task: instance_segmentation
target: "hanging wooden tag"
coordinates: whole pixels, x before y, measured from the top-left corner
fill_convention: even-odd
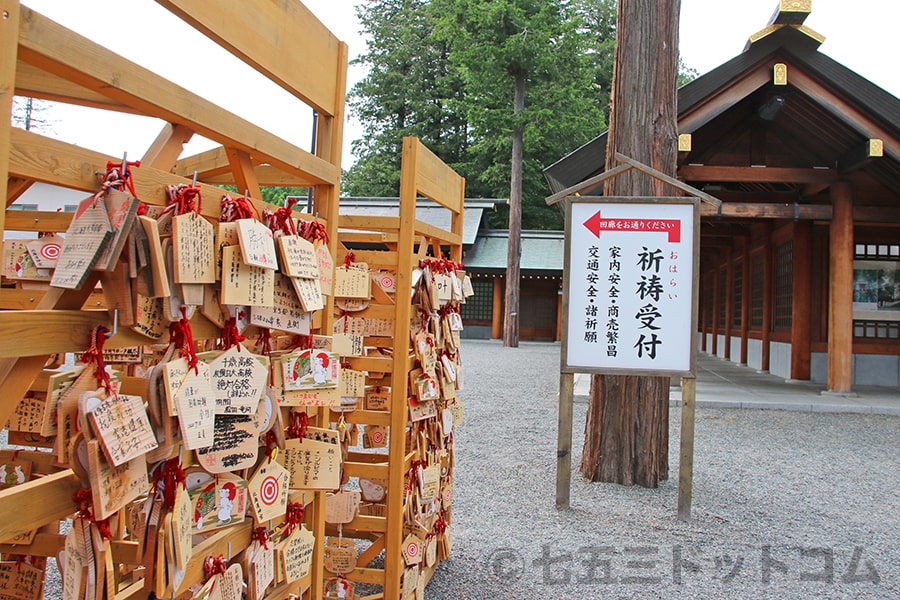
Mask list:
[[[205,289],[207,286],[203,284],[179,284],[182,300],[186,306],[195,307],[199,307],[203,305],[205,297]]]
[[[55,269],[65,238],[57,234],[52,234],[27,243],[26,247],[37,269]]]
[[[154,340],[160,340],[167,331],[170,320],[164,313],[163,304],[165,300],[162,298],[151,298],[137,293],[134,298],[134,323],[130,326],[133,331]]]
[[[328,388],[312,389],[289,390],[284,387],[283,365],[282,358],[275,358],[273,366],[273,383],[269,389],[272,396],[277,402],[279,406],[333,406],[340,404],[340,396],[337,387]]]
[[[40,433],[45,419],[45,414],[47,407],[47,400],[44,393],[40,392],[27,392],[26,397],[22,398],[16,405],[5,426],[7,430],[31,433]]]
[[[388,437],[387,428],[376,425],[366,425],[364,434],[363,435],[363,447],[368,449],[375,448],[383,448],[387,446]]]
[[[303,349],[282,356],[284,386],[286,390],[298,390],[322,388],[337,388],[340,377],[340,356],[334,353],[316,349]]]
[[[314,279],[292,277],[289,280],[303,308],[307,311],[321,310],[324,306],[324,301],[320,286],[318,281]]]
[[[451,300],[452,296],[452,280],[451,276],[442,273],[434,274],[434,283],[437,294],[438,300],[442,305]]]
[[[10,458],[8,459],[0,459],[0,489],[3,489],[24,483],[30,479],[32,468],[32,462],[27,460],[17,458],[15,459]]]
[[[178,484],[173,508],[172,533],[177,568],[182,570],[186,569],[188,562],[191,558],[193,551],[191,532],[193,524],[193,507],[188,493],[182,484]]]
[[[172,218],[173,233],[174,281],[179,284],[204,283],[215,283],[215,250],[214,229],[211,223],[195,212],[189,212]]]
[[[163,308],[164,314],[169,322],[177,321],[184,316],[189,319],[193,316],[194,307],[187,304],[185,300],[182,296],[182,287],[175,281],[176,268],[174,254],[173,243],[171,239],[165,239],[162,243],[162,249],[165,257],[168,282],[170,292],[168,297],[164,299]],[[185,316],[181,312],[183,307],[185,310]]]
[[[77,423],[78,415],[78,399],[82,392],[93,390],[97,383],[92,369],[83,369],[72,384],[67,387],[60,395],[57,405],[57,428],[56,443],[54,448],[57,464],[69,466],[69,448],[70,442],[78,429]]]
[[[422,560],[422,540],[413,534],[409,534],[401,544],[404,560],[407,566],[418,565]]]
[[[262,223],[254,219],[240,219],[234,222],[237,223],[242,259],[245,264],[271,270],[278,268],[273,235],[272,231]]]
[[[215,408],[215,402],[209,376],[209,365],[199,362],[196,369],[189,369],[187,374],[174,397],[174,404],[177,409],[182,440],[185,448],[191,450],[210,447],[213,443]]]
[[[420,500],[421,503],[429,502],[436,498],[439,486],[441,470],[440,465],[437,464],[426,467],[422,472]]]
[[[437,411],[433,401],[423,401],[410,398],[409,403],[410,422],[420,421],[437,416]]]
[[[50,285],[54,287],[69,289],[80,289],[90,271],[96,263],[104,246],[112,236],[108,215],[101,199],[92,197],[81,202],[68,229]]]
[[[390,411],[391,389],[386,387],[375,387],[366,389],[365,404],[366,410],[385,411]]]
[[[337,577],[325,581],[324,588],[324,598],[331,600],[335,599],[342,600],[357,600],[358,597],[355,594],[355,584],[348,580],[342,577]]]
[[[229,566],[224,574],[220,575],[219,584],[221,600],[243,600],[244,579],[243,572],[240,564],[235,563]]]
[[[215,415],[213,429],[213,443],[209,446],[196,449],[197,462],[206,470],[211,473],[221,473],[234,472],[252,467],[258,458],[259,442],[259,432],[254,417],[250,415]]]
[[[162,376],[164,384],[163,388],[169,416],[178,416],[178,406],[175,400],[177,394],[187,377],[190,370],[188,361],[184,358],[179,358],[170,360],[162,365]]]
[[[255,413],[265,392],[269,370],[267,357],[253,354],[242,344],[238,343],[209,361],[211,385],[214,393],[216,414],[251,415]]]
[[[82,522],[87,519],[75,516],[71,527],[65,536],[64,548],[61,558],[57,558],[62,577],[62,596],[65,600],[72,599],[80,599],[84,597],[85,587],[85,564],[82,559],[83,542],[80,538],[83,534]]]
[[[222,249],[222,273],[220,293],[220,298],[225,305],[272,306],[274,290],[274,270],[244,264],[239,246],[227,246]]]
[[[205,317],[217,327],[223,328],[228,317],[220,302],[220,292],[218,287],[213,285],[204,286],[204,297],[202,305],[200,307],[201,314]]]
[[[276,548],[280,555],[279,564],[283,570],[283,579],[288,583],[296,581],[308,575],[310,571],[316,541],[312,532],[308,530],[303,525],[293,531],[287,538],[277,544]]]
[[[249,500],[247,490],[247,481],[233,474],[225,473],[192,488],[186,483],[193,508],[192,527],[192,533],[204,533],[227,526],[243,522]]]
[[[52,436],[57,434],[57,409],[59,400],[63,393],[75,380],[84,369],[84,365],[78,365],[73,368],[51,373],[49,376],[46,394],[46,398],[47,404],[44,413],[44,417],[41,427],[40,434],[43,436]]]
[[[315,280],[318,287],[319,265],[315,246],[310,242],[298,236],[292,235],[281,235],[277,240],[281,256],[281,271],[288,276]]]
[[[318,263],[319,274],[318,279],[321,289],[322,294],[328,295],[332,295],[334,282],[334,275],[335,267],[333,258],[326,244],[319,242],[316,246],[316,252]]]
[[[458,276],[462,278],[462,290],[464,298],[468,298],[474,296],[475,292],[472,284],[471,277],[463,271],[457,271]]]
[[[365,397],[365,384],[366,372],[352,369],[342,369],[340,374],[339,387],[340,393],[342,398],[359,400]]]
[[[251,306],[250,319],[251,324],[271,329],[285,331],[301,335],[308,335],[310,331],[311,319],[309,311],[314,310],[304,306],[300,299],[290,278],[276,272],[274,276],[273,295],[273,304],[269,306]]]
[[[356,568],[358,556],[355,547],[355,543],[352,539],[331,537],[326,540],[324,547],[323,560],[325,569],[333,573],[345,575],[350,573]]]
[[[359,508],[361,495],[359,491],[353,490],[339,490],[337,493],[326,495],[325,514],[325,519],[326,523],[337,524],[344,524],[349,523],[355,518]]]
[[[248,485],[251,509],[255,520],[260,523],[282,516],[286,513],[290,483],[290,474],[278,461],[264,460],[250,479]]]
[[[146,410],[141,396],[120,394],[104,398],[94,397],[84,405],[95,433],[99,437],[106,457],[113,466],[118,466],[158,447]]]
[[[286,440],[284,452],[279,453],[278,459],[291,474],[291,489],[317,489],[332,490],[340,487],[341,456],[340,445],[308,439],[290,439]]]
[[[15,560],[11,561],[0,561],[0,589],[3,599],[22,600],[43,600],[44,569],[39,568],[24,561]]]
[[[348,298],[369,299],[371,295],[370,289],[371,281],[367,268],[351,267],[349,268],[342,266],[334,270],[334,276],[333,293],[336,298]]]
[[[223,222],[219,221],[216,236],[216,279],[221,281],[222,265],[222,249],[228,246],[239,246],[240,242],[238,231],[238,227],[236,222]]]
[[[105,519],[142,495],[146,493],[148,482],[145,457],[141,455],[119,466],[111,466],[104,457],[98,440],[88,440],[86,445],[93,500],[94,517],[99,520]]]
[[[259,544],[251,559],[249,572],[250,576],[250,583],[248,586],[248,596],[249,600],[261,600],[265,597],[267,588],[273,583],[275,575],[274,560],[274,548],[270,545],[265,545]]]
[[[138,210],[139,201],[123,191],[112,189],[108,189],[104,195],[103,200],[113,234],[98,259],[95,269],[102,271],[111,271],[115,269],[123,248],[129,235]]]
[[[163,252],[158,223],[155,219],[141,215],[138,220],[147,238],[149,251],[149,265],[151,274],[152,288],[152,297],[158,298],[170,296],[169,279],[167,272],[165,256]]]

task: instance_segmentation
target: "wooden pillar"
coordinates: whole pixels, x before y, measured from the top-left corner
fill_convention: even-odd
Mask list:
[[[712,336],[711,354],[718,357],[718,331],[720,315],[719,304],[720,306],[720,284],[721,270],[718,266],[714,268],[712,281],[713,289],[712,325],[711,330]]]
[[[706,306],[707,302],[706,287],[708,284],[708,276],[705,272],[701,272],[699,288],[700,292],[699,305],[700,332],[701,336],[700,343],[700,351],[707,352],[707,336],[709,324],[708,321],[708,312]]]
[[[742,253],[742,281],[741,326],[740,333],[741,337],[740,358],[740,364],[744,365],[748,364],[748,348],[749,330],[752,296],[752,269],[750,253],[750,238],[744,238]]]
[[[830,231],[830,241],[828,327],[828,366],[827,387],[830,392],[850,392],[852,381],[852,343],[853,337],[852,304],[854,246],[853,233],[853,202],[851,185],[847,182],[841,182],[831,185],[830,192],[833,210]]]
[[[811,338],[812,292],[811,288],[812,252],[812,221],[805,220],[794,222],[793,235],[792,299],[791,356],[790,378],[796,380],[809,380],[811,376]]]
[[[19,35],[19,2],[15,0],[1,0],[0,7],[3,17],[0,21],[0,83],[0,191],[5,202],[7,198],[7,194],[10,142],[10,137],[12,102],[15,88],[16,60]],[[0,215],[0,231],[5,230],[5,210],[1,210]],[[6,417],[0,422],[5,423]]]
[[[734,260],[733,253],[731,248],[726,248],[726,267],[725,271],[726,303],[723,327],[724,339],[724,348],[723,357],[729,361],[731,357],[730,347],[731,327],[733,319],[734,305]]]
[[[500,339],[502,336],[503,307],[504,289],[504,278],[500,275],[494,275],[493,281],[492,300],[492,326],[491,339]]]
[[[764,297],[763,306],[763,310],[761,368],[762,371],[768,372],[770,367],[770,346],[772,326],[772,318],[774,307],[774,249],[772,239],[771,228],[766,234],[764,250],[764,278],[763,293]]]

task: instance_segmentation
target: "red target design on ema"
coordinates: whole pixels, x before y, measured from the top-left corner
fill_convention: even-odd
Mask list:
[[[270,475],[264,479],[260,487],[260,499],[262,503],[268,506],[273,504],[278,500],[280,493],[280,483],[276,477]]]
[[[382,443],[384,440],[384,433],[380,431],[377,431],[373,432],[372,437],[373,442],[378,443]]]
[[[57,260],[60,254],[61,248],[60,244],[54,243],[47,243],[40,247],[39,253],[43,259],[50,260]]]
[[[406,550],[408,557],[416,557],[419,552],[419,547],[417,543],[413,542],[408,545]]]

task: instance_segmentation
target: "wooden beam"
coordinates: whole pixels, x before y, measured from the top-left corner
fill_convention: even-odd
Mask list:
[[[66,470],[8,488],[0,491],[0,513],[8,516],[0,521],[0,539],[8,539],[19,533],[32,530],[54,521],[65,519],[77,510],[73,500],[74,493],[82,487],[81,480],[70,470]],[[18,518],[9,518],[10,515],[18,515]]]
[[[7,177],[6,202],[6,207],[8,207],[12,204],[33,185],[34,181],[28,179],[16,177]]]
[[[10,174],[92,193],[98,190],[100,175],[104,174],[108,160],[120,162],[121,158],[112,157],[23,130],[15,129],[11,132],[12,142],[10,148]],[[166,187],[173,184],[191,184],[191,179],[178,176],[163,170],[143,166],[131,168],[132,178],[139,198],[148,204],[164,205],[168,202]],[[214,219],[219,218],[220,208],[217,202],[202,202],[201,214]],[[219,199],[225,190],[198,182],[203,197]],[[260,215],[265,208],[275,209],[280,208],[255,199],[253,203]]]
[[[16,71],[16,57],[18,24],[20,17],[20,9],[18,0],[0,0],[0,10],[2,14],[0,21],[0,184],[3,198],[9,200],[10,196],[9,183],[9,156],[7,150],[10,144],[12,104],[14,95]],[[5,211],[0,211],[0,231],[5,231]]]
[[[837,170],[844,174],[850,173],[863,167],[873,161],[874,159],[883,157],[884,153],[884,142],[880,139],[874,139],[870,138],[850,149],[839,158],[837,162]]]
[[[798,221],[793,224],[792,257],[792,282],[790,372],[790,379],[805,381],[811,378],[811,338],[813,293],[812,286],[812,223],[808,221]]]
[[[23,61],[19,60],[17,64],[15,86],[17,95],[81,106],[132,114],[140,114],[136,110],[99,93],[81,86]]]
[[[637,170],[651,177],[682,191],[691,196],[695,196],[701,200],[701,206],[705,203],[717,207],[721,205],[721,201],[707,193],[646,165],[621,154],[617,152],[615,156],[618,161],[626,163],[630,165]]]
[[[256,198],[261,198],[262,196],[254,169],[253,163],[249,154],[238,149],[232,148],[226,148],[226,152],[231,166],[231,172],[238,190],[238,194]]]
[[[68,228],[70,224],[74,213],[68,212],[30,211],[7,211],[6,218],[6,231],[13,231],[44,232],[65,232]]]
[[[293,173],[289,173],[270,165],[265,165],[255,164],[253,168],[256,178],[260,186],[278,186],[308,188],[314,186],[316,183],[307,177],[302,177]],[[206,183],[217,185],[236,185],[232,172],[228,171],[214,174],[198,172],[198,176]]]
[[[568,196],[578,196],[584,191],[594,187],[607,180],[615,177],[631,169],[631,165],[623,164],[615,167],[609,170],[568,187],[547,197],[545,200],[547,205],[552,205],[557,203]]]
[[[770,167],[746,167],[699,165],[685,165],[680,168],[678,175],[685,180],[701,182],[744,182],[805,184],[810,183],[832,183],[840,177],[839,173],[832,169],[792,168]]]
[[[327,115],[335,115],[334,91],[338,86],[340,41],[300,2],[274,2],[267,0],[245,0],[238,2],[210,0],[200,3],[190,0],[156,0],[162,5],[227,50],[301,100]]]
[[[900,161],[900,139],[892,132],[872,120],[870,116],[859,109],[854,105],[838,97],[819,82],[799,70],[794,70],[791,77],[791,85],[812,97],[838,119],[863,136],[870,139],[879,139],[883,141],[883,152],[895,160]]]
[[[787,25],[785,24],[798,25],[802,24],[812,11],[812,0],[779,0],[778,5],[768,24]]]
[[[185,144],[189,142],[194,133],[191,129],[184,125],[166,123],[157,137],[145,153],[141,160],[142,165],[169,171],[175,163],[182,152]]]
[[[769,84],[771,80],[771,72],[766,65],[761,64],[753,70],[745,74],[718,92],[704,99],[702,103],[679,115],[678,120],[678,130],[683,133],[693,133],[743,100],[757,90]],[[702,147],[698,142],[697,147]]]
[[[827,220],[831,218],[831,205],[816,205],[793,203],[752,203],[724,202],[721,207],[721,215],[716,207],[701,204],[701,217],[708,217],[736,218],[776,219]]]
[[[337,165],[331,164],[220,108],[212,102],[166,80],[135,63],[128,61],[95,43],[70,31],[32,10],[25,9],[20,20],[18,53],[22,60],[129,106],[146,115],[185,125],[203,136],[228,146],[265,155],[270,163],[289,171],[306,174],[321,183],[332,183],[339,180],[340,170]]]
[[[198,173],[198,179],[210,183],[212,178],[219,176],[225,176],[228,184],[233,184],[230,162],[225,148],[220,146],[203,152],[180,159],[174,165],[172,172],[183,177],[192,178],[194,172]]]

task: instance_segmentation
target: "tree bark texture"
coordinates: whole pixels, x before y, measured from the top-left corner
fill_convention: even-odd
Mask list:
[[[677,141],[676,77],[680,0],[618,0],[617,35],[606,168],[616,167],[615,154],[619,152],[671,176],[676,175]],[[668,429],[669,377],[594,375],[591,380],[590,401],[585,430],[585,442],[580,469],[583,476],[590,480],[651,487],[668,478]],[[605,183],[605,196],[656,196],[675,195],[670,187],[635,170],[631,170]]]
[[[516,121],[513,131],[512,145],[509,226],[508,252],[505,299],[503,346],[508,347],[518,347],[519,339],[520,275],[523,166],[523,126]],[[525,103],[525,74],[520,74],[515,77],[514,112],[517,117],[523,111]]]

